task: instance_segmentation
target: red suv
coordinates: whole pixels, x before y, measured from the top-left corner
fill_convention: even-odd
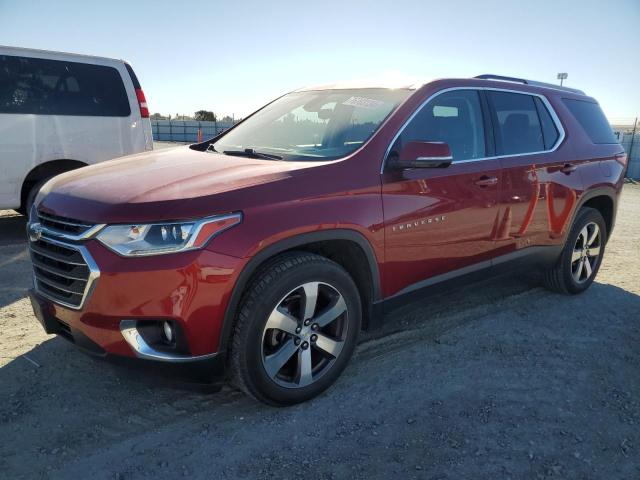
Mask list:
[[[492,272],[505,265],[525,265],[543,270],[550,289],[571,295],[585,291],[595,278],[613,227],[627,160],[596,101],[580,91],[516,78],[483,75],[475,78],[438,80],[417,86],[329,86],[299,90],[278,98],[214,139],[195,145],[144,153],[63,174],[46,183],[35,202],[28,227],[34,275],[33,307],[46,332],[61,335],[86,350],[105,357],[131,357],[162,365],[177,364],[194,369],[218,384],[227,373],[234,384],[263,402],[280,405],[308,400],[330,386],[342,372],[353,352],[359,332],[379,325],[389,307],[428,287]]]

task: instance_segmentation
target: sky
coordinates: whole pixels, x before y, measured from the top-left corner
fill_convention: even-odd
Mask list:
[[[5,45],[64,51],[126,59],[132,64],[145,92],[152,113],[191,115],[202,108],[223,115],[244,116],[281,94],[305,86],[362,78],[397,77],[419,80],[448,77],[470,77],[486,72],[556,83],[557,72],[569,73],[565,85],[580,88],[598,100],[612,123],[631,122],[640,112],[640,0],[539,0],[535,1],[467,0],[320,1],[236,0],[231,1],[97,0],[0,0],[0,45]]]

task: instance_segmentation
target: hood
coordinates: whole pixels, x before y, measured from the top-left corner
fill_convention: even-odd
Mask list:
[[[41,191],[39,209],[60,216],[97,223],[160,220],[188,218],[200,215],[222,213],[241,208],[237,201],[238,193],[252,188],[287,181],[298,171],[303,171],[326,162],[294,162],[254,159],[193,150],[188,147],[177,147],[138,154],[86,167],[57,176],[45,185]],[[225,194],[233,193],[235,198],[234,205],[224,201]]]

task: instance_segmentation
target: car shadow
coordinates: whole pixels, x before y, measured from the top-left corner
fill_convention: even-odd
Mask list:
[[[24,298],[32,282],[29,256],[26,244],[26,217],[17,214],[2,212],[6,214],[0,216],[0,273],[0,308]]]
[[[19,427],[23,433],[15,438],[15,444],[0,447],[0,453],[10,453],[22,448],[37,452],[49,452],[53,445],[70,445],[76,455],[98,451],[104,443],[139,435],[141,430],[200,428],[207,430],[220,421],[236,423],[238,428],[249,428],[243,418],[277,417],[283,411],[264,406],[227,387],[215,395],[206,394],[200,387],[180,383],[176,379],[98,360],[83,354],[67,341],[57,337],[47,337],[44,341],[0,368],[0,437],[7,438]],[[535,309],[543,306],[557,308],[559,335],[576,335],[563,326],[563,308],[577,318],[590,313],[595,304],[623,306],[625,311],[640,311],[640,296],[615,286],[597,283],[590,288],[588,300],[554,294],[513,277],[503,277],[478,284],[464,299],[457,291],[436,295],[400,308],[390,314],[382,331],[390,335],[383,341],[379,335],[366,334],[353,363],[333,390],[311,402],[314,409],[335,409],[336,398],[366,390],[367,376],[361,372],[367,369],[366,363],[376,363],[381,355],[400,352],[409,345],[421,342],[431,349],[448,349],[447,345],[438,346],[440,337],[457,328],[457,335],[465,335],[465,327],[491,320],[500,313],[520,316],[523,302]],[[534,336],[537,328],[549,328],[531,323],[531,332]],[[292,411],[302,416],[308,405]],[[55,457],[54,465],[62,465],[65,459]],[[608,318],[602,318],[603,328],[607,326]],[[501,391],[487,393],[500,397]],[[19,321],[36,321],[32,318],[24,318]]]

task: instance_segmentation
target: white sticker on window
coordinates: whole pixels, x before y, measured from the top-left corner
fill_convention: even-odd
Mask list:
[[[385,102],[377,100],[364,97],[353,96],[342,103],[345,105],[363,108],[370,109],[374,109],[380,107]]]

